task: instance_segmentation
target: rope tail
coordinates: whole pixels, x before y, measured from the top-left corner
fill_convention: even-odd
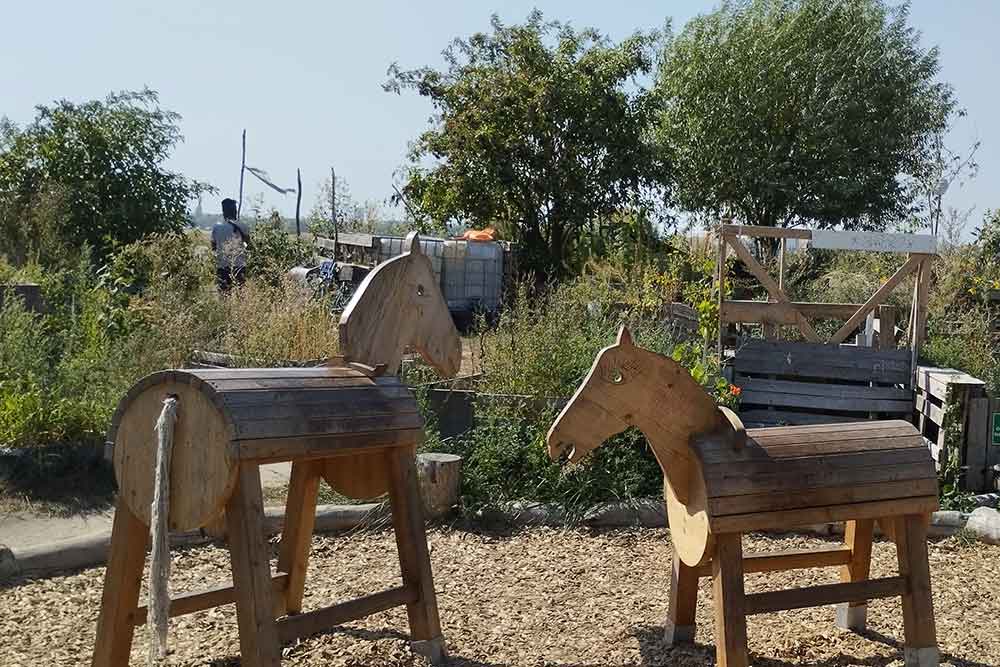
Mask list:
[[[170,562],[168,524],[171,458],[178,402],[176,397],[168,397],[163,402],[163,407],[155,426],[157,437],[157,446],[154,491],[154,497],[151,508],[152,549],[148,588],[148,609],[151,632],[147,665],[153,667],[166,657],[170,598],[168,585]]]

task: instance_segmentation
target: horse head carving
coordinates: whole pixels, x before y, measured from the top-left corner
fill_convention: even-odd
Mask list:
[[[347,360],[370,364],[386,364],[391,374],[398,371],[404,348],[413,347],[442,375],[450,377],[458,373],[461,362],[461,342],[429,260],[421,250],[419,236],[412,231],[405,240],[406,252],[379,265],[362,282],[342,314],[339,325],[340,352]]]

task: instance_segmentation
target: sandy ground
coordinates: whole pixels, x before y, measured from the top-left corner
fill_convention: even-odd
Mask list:
[[[565,667],[693,665],[714,664],[710,583],[703,579],[695,646],[672,649],[661,643],[662,623],[667,606],[670,545],[666,531],[634,529],[599,533],[537,529],[506,535],[438,529],[429,534],[440,611],[452,665],[459,667]],[[0,588],[0,666],[12,667],[89,665],[104,570],[96,569],[39,580],[17,580]],[[930,544],[930,556],[942,663],[962,667],[1000,666],[1000,548],[950,539]],[[901,614],[898,599],[871,602],[868,631],[863,637],[835,628],[833,607],[755,616],[748,621],[752,664],[773,667],[797,665],[901,665]],[[366,532],[343,536],[314,538],[305,607],[313,608],[394,585],[399,575],[391,532]],[[405,611],[398,608],[285,647],[283,665],[375,667],[425,665],[407,648]],[[232,605],[172,620],[169,665],[239,665],[234,609]],[[175,593],[227,581],[229,561],[225,550],[211,545],[176,552],[171,584]],[[748,576],[748,591],[829,582],[837,575],[833,568]],[[801,548],[822,543],[816,538],[753,536],[744,541],[746,551]],[[895,553],[890,543],[880,542],[874,548],[873,575],[894,575]],[[146,628],[137,629],[132,665],[145,664]]]

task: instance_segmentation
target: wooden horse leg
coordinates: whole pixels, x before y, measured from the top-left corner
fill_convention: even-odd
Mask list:
[[[851,561],[842,567],[840,579],[844,583],[864,581],[870,579],[870,566],[874,523],[872,519],[846,521],[845,534],[845,545],[851,549]],[[856,631],[862,631],[866,629],[867,601],[838,604],[836,611],[836,625],[841,628]]]
[[[305,579],[314,525],[318,491],[322,468],[322,461],[297,461],[292,464],[286,507],[284,527],[282,533],[277,569],[289,575],[288,585],[283,600],[277,606],[282,608],[280,613],[296,614],[301,612]]]
[[[927,518],[922,515],[907,515],[895,518],[894,527],[894,538],[896,543],[899,572],[908,582],[907,590],[902,597],[904,628],[904,659],[906,667],[937,667],[939,662],[927,550]]]
[[[673,561],[668,616],[666,624],[664,638],[667,644],[672,645],[693,642],[696,629],[695,623],[699,577],[697,569],[684,564],[675,551]]]
[[[240,463],[236,487],[226,506],[227,527],[231,554],[233,581],[235,590],[242,665],[246,667],[280,667],[280,653],[275,622],[268,547],[264,531],[264,519],[262,495],[258,465],[251,463]]]
[[[724,533],[716,536],[716,551],[712,559],[714,604],[715,608],[715,634],[717,661],[718,667],[747,667],[748,661],[742,547],[740,533]]]
[[[389,490],[392,518],[404,585],[417,589],[418,598],[413,602],[407,604],[407,609],[413,650],[426,656],[435,664],[443,662],[446,656],[439,618],[424,525],[413,450],[406,447],[393,447],[386,452],[390,481]]]
[[[113,524],[110,556],[106,571],[95,646],[92,663],[92,667],[116,667],[128,665],[134,631],[132,615],[137,608],[148,540],[148,528],[129,509],[126,503],[119,497],[116,507]]]

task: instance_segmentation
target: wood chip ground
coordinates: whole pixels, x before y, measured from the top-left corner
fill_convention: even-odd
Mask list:
[[[428,534],[440,609],[452,666],[465,667],[695,666],[715,663],[709,581],[702,579],[695,646],[671,650],[660,641],[666,611],[671,547],[666,531],[637,529],[605,532],[534,529],[508,535],[439,529]],[[19,579],[0,587],[0,666],[9,667],[89,665],[101,592],[103,567],[36,580]],[[1000,665],[1000,548],[950,539],[930,544],[930,558],[942,664],[958,667],[995,667]],[[832,606],[752,617],[749,622],[749,642],[754,666],[825,665],[879,667],[902,664],[900,606],[895,599],[870,603],[868,632],[863,637],[835,628]],[[308,609],[394,586],[399,575],[392,534],[377,531],[314,539],[305,605]],[[283,665],[371,667],[425,666],[424,659],[409,652],[405,612],[398,608],[285,647]],[[233,605],[171,620],[169,665],[221,667],[240,664]],[[225,582],[229,571],[227,551],[214,545],[174,553],[171,587],[175,593]],[[825,569],[748,576],[748,591],[831,582],[837,572]],[[823,543],[818,538],[755,536],[745,539],[745,551],[803,548]],[[873,550],[873,575],[894,575],[895,555],[892,545],[880,540]],[[137,630],[132,665],[145,664],[146,630]]]

